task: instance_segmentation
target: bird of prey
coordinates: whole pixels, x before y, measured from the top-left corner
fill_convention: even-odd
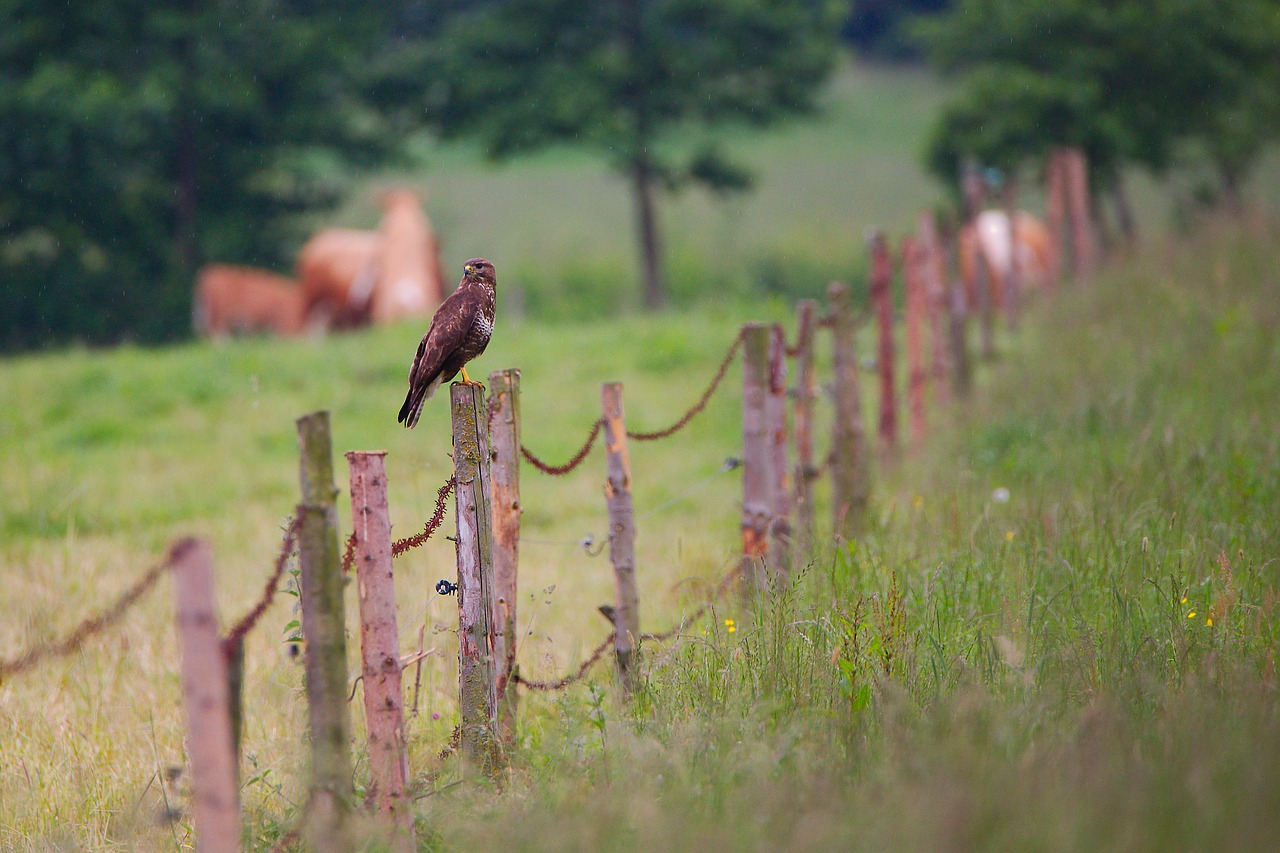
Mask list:
[[[493,333],[496,302],[496,279],[493,264],[482,258],[474,258],[465,263],[463,276],[456,290],[444,300],[434,314],[428,330],[421,340],[409,374],[409,390],[397,419],[409,429],[417,424],[425,400],[430,398],[440,385],[451,380],[461,371],[464,384],[481,384],[469,379],[464,364],[483,353]]]

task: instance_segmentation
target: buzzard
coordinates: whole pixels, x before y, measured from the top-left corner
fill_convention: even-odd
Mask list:
[[[416,426],[424,403],[442,383],[450,381],[461,371],[464,384],[480,384],[469,379],[464,364],[483,353],[493,333],[496,302],[496,281],[493,264],[482,258],[474,258],[465,263],[463,276],[456,290],[441,303],[419,345],[409,375],[409,390],[397,420],[408,428]]]

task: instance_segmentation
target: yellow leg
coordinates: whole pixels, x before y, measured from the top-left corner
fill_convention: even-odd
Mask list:
[[[462,384],[467,385],[483,386],[483,383],[471,380],[468,375],[464,365],[461,369],[462,377],[463,377]]]

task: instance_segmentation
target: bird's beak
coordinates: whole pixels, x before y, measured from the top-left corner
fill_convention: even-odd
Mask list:
[[[471,264],[464,264],[464,272],[470,274],[475,271]]]

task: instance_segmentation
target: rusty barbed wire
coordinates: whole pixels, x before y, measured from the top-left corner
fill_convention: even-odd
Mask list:
[[[253,629],[258,621],[268,608],[274,599],[280,579],[283,574],[289,558],[294,552],[297,542],[297,538],[301,525],[301,512],[297,512],[286,530],[273,571],[266,584],[259,600],[234,626],[222,640],[224,649],[230,649],[243,640],[244,636]]]
[[[528,679],[516,673],[511,674],[510,681],[520,684],[529,689],[550,692],[562,689],[584,677],[589,669],[600,660],[604,653],[616,640],[618,632],[614,631],[605,639],[579,667],[576,671],[555,681],[536,681]]]
[[[627,437],[636,441],[647,441],[665,438],[677,432],[684,427],[698,414],[703,410],[719,386],[743,341],[743,335],[741,330],[732,343],[708,386],[698,401],[671,426],[665,429],[652,432],[633,431],[628,430]]]
[[[96,615],[85,619],[62,639],[38,644],[9,660],[0,660],[0,683],[6,678],[27,671],[45,659],[64,657],[76,651],[85,641],[118,621],[173,565],[173,555],[172,550],[161,563],[152,567],[108,608]]]
[[[441,523],[445,512],[445,503],[449,494],[453,491],[456,485],[456,478],[452,476],[438,490],[435,509],[433,514],[421,532],[411,537],[394,541],[392,548],[392,558],[396,557],[411,549],[422,545],[434,534]]]
[[[558,476],[566,474],[575,469],[587,456],[597,439],[603,425],[603,419],[598,419],[593,425],[584,445],[574,455],[567,463],[558,466],[549,464],[535,456],[525,445],[521,444],[521,453],[525,460],[543,473],[553,476]]]
[[[600,660],[604,653],[616,640],[617,634],[616,630],[610,634],[574,672],[554,681],[533,681],[513,672],[510,680],[529,689],[546,692],[558,691],[582,679],[594,664]],[[641,641],[650,641],[659,642],[669,639],[706,614],[729,586],[741,573],[743,564],[739,563],[727,572],[717,585],[710,600],[700,605],[689,615],[681,619],[679,623],[664,632],[647,632],[640,635]]]

